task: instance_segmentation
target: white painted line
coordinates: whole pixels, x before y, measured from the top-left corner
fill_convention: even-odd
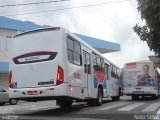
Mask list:
[[[160,109],[158,109],[156,116],[158,116],[156,120],[159,120],[160,120]],[[158,118],[159,116],[159,119]]]
[[[160,107],[160,103],[152,103],[154,104],[150,104],[149,106],[142,110],[142,112],[155,111]]]
[[[128,106],[124,107],[120,109],[117,110],[121,111],[129,111],[135,109],[135,108],[140,106],[146,103],[134,103],[136,104],[132,104]]]
[[[110,109],[123,105],[128,104],[126,103],[117,103],[119,104],[114,104],[107,106],[97,109],[98,110],[106,110]]]
[[[36,107],[36,105],[24,105],[26,106],[22,106],[22,108],[29,108]]]
[[[29,109],[27,110],[47,110],[57,108],[54,106],[44,106],[42,107],[37,107]]]
[[[160,116],[160,108],[157,112],[157,114],[159,114]]]

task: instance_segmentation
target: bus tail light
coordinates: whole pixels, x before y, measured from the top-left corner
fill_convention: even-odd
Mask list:
[[[12,71],[10,71],[9,74],[9,87],[12,88],[13,88],[13,84],[12,75]]]
[[[58,66],[57,74],[56,85],[58,85],[62,84],[64,79],[64,75],[62,67]]]

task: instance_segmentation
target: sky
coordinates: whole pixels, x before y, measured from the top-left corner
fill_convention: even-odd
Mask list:
[[[58,26],[66,28],[71,32],[80,34],[112,42],[119,43],[121,48],[119,52],[108,53],[104,54],[104,56],[120,67],[123,67],[124,63],[137,61],[140,60],[149,60],[148,55],[154,55],[154,52],[150,51],[148,45],[144,42],[140,40],[140,39],[133,30],[134,25],[137,23],[144,24],[144,21],[142,21],[137,9],[137,0],[69,0],[65,1],[55,0],[54,1],[61,1],[59,2],[53,2],[48,4],[28,5],[24,6],[0,7],[0,16],[8,17],[11,18],[24,21],[31,21],[37,24],[41,25]],[[4,5],[19,4],[26,3],[30,3],[46,1],[52,1],[54,0],[0,0],[0,6]]]

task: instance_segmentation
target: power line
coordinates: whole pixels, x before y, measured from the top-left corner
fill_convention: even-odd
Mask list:
[[[69,0],[56,0],[54,1],[49,1],[43,2],[45,1],[39,2],[29,3],[17,4],[12,5],[14,4],[10,5],[2,5],[0,6],[1,8],[4,7],[2,8],[7,7],[15,7],[20,6],[33,5],[46,4],[56,2],[71,1]]]
[[[31,12],[17,14],[15,14],[3,15],[6,16],[18,16],[30,14],[44,13],[52,11],[59,11],[73,9],[82,8],[91,7],[103,5],[114,3],[124,2],[127,1],[132,1],[130,0],[123,0],[119,1],[109,2],[99,3],[86,5],[71,7],[62,8],[50,10],[39,11]]]
[[[42,14],[34,16],[30,17],[32,16],[28,17],[23,17],[23,19],[32,18],[30,19],[38,17],[42,17],[50,15],[55,15],[53,16],[58,15],[64,15],[64,13],[68,13],[70,12],[63,10],[65,11],[59,12],[58,13],[56,12],[52,13]],[[96,10],[96,12],[100,13],[97,11],[101,11],[101,13],[105,14],[103,12],[105,11],[100,10]],[[122,17],[125,18],[132,18],[137,16],[130,16],[128,17]],[[70,13],[73,15],[80,15],[80,14],[76,12],[76,14],[74,13]],[[68,15],[67,14],[67,16],[68,16]],[[118,20],[118,19],[117,18],[117,20]]]
[[[59,15],[61,14],[55,13],[51,13],[49,14],[45,14],[31,17],[27,17],[28,18],[38,17],[50,15],[54,14]],[[5,21],[1,21],[0,23],[3,23],[1,24],[6,23],[13,22],[13,20],[9,20]],[[64,10],[63,12],[58,12],[62,14],[67,12],[69,12]],[[128,0],[123,0],[126,1],[130,1]],[[24,18],[25,20],[26,18],[26,17]],[[121,2],[123,2],[122,0]],[[117,2],[117,1],[116,0],[116,2]],[[119,2],[119,1],[118,0],[118,2]],[[4,15],[4,17],[5,17],[5,16]]]
[[[49,10],[54,8],[55,9],[62,8],[66,7],[66,6],[66,4],[61,5],[63,4],[60,5],[56,5],[52,4],[55,6],[49,7],[46,8],[46,6],[44,7],[39,8],[41,9],[35,9],[38,7],[34,7],[34,10],[38,10],[36,11],[41,10]],[[83,5],[92,4],[99,3],[103,2],[103,0],[99,1],[100,0],[96,0],[96,2],[90,1],[92,2],[87,3],[89,2],[83,2],[80,4],[78,5]],[[9,11],[10,12],[2,11],[0,12],[0,16],[4,16],[12,14],[16,14],[14,13],[12,13]],[[31,10],[26,12],[36,12],[32,10],[32,9],[28,9]],[[68,6],[67,7],[71,7],[76,4],[70,4],[70,6]],[[32,8],[33,7],[27,6],[28,7]],[[5,13],[7,15],[2,15]],[[49,6],[51,5],[50,3]],[[72,3],[74,3],[73,1]],[[86,1],[87,1],[88,0],[86,0]],[[24,5],[24,7],[25,7],[25,6]]]

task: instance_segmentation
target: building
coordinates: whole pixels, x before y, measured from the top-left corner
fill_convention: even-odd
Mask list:
[[[16,34],[20,32],[22,32],[30,30],[42,28],[47,27],[45,26],[37,25],[37,24],[27,21],[21,21],[8,18],[2,17],[0,15],[0,85],[1,85],[6,88],[8,88],[8,82],[9,64],[9,59],[11,48],[11,37]],[[78,34],[75,35],[77,35],[83,40],[92,46],[100,52],[102,53],[106,53],[111,52],[120,51],[120,46],[119,44],[106,41],[95,38],[90,37]]]

